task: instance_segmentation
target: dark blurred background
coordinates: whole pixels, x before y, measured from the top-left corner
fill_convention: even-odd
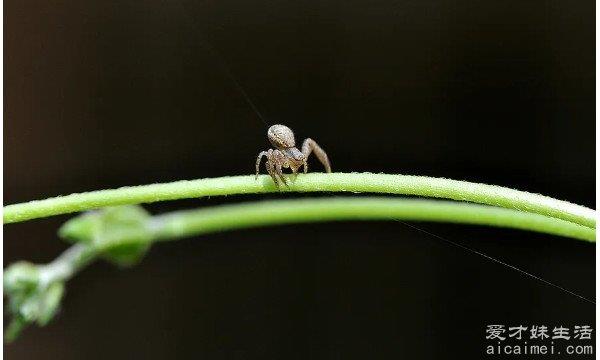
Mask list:
[[[363,171],[428,175],[490,183],[541,193],[595,208],[595,68],[595,1],[326,1],[18,1],[4,1],[4,116],[4,199],[7,204],[86,190],[186,179],[252,173],[256,154],[268,147],[265,127],[224,70],[228,67],[270,123],[284,123],[295,130],[298,138],[312,137],[325,147],[336,171]],[[99,261],[70,281],[61,314],[46,328],[31,327],[3,351],[11,359],[249,358],[440,358],[480,358],[485,352],[487,324],[567,326],[595,324],[595,306],[541,282],[400,223],[367,223],[349,222],[254,229],[200,237],[155,246],[140,265],[124,271]],[[480,227],[422,223],[417,227],[483,252],[586,297],[595,299],[595,247],[591,244],[534,233]],[[54,233],[69,215],[5,226],[4,264],[21,259],[48,263],[67,247]],[[272,194],[177,201],[146,206],[152,213],[249,200],[301,196]]]

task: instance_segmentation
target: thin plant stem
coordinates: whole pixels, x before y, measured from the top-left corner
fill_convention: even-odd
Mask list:
[[[177,211],[153,216],[147,225],[152,235],[153,242],[171,241],[183,238],[221,232],[266,226],[285,225],[312,222],[348,221],[404,221],[441,222],[499,227],[537,232],[595,242],[595,230],[588,227],[570,222],[537,214],[483,205],[450,201],[414,199],[400,199],[380,197],[336,197],[332,199],[323,198],[260,201],[229,205],[222,205],[193,210]],[[49,264],[40,267],[40,274],[44,283],[68,280],[79,271],[94,261],[106,248],[80,244],[75,244]],[[113,242],[110,246],[118,246],[123,244]]]
[[[11,223],[117,205],[149,203],[160,201],[223,195],[267,193],[272,192],[333,192],[378,193],[419,196],[450,199],[490,205],[533,213],[564,220],[595,229],[595,211],[582,206],[541,195],[493,185],[421,176],[363,173],[310,173],[290,177],[290,184],[288,188],[277,189],[270,177],[264,175],[255,180],[255,176],[234,176],[125,187],[116,189],[93,191],[4,206],[3,223]]]
[[[77,273],[95,260],[99,252],[94,247],[82,244],[75,244],[62,253],[62,254],[50,263],[43,265],[40,269],[40,282],[42,286],[57,281],[66,281],[73,277]]]
[[[33,323],[43,326],[54,316],[64,293],[65,283],[85,267],[101,257],[111,260],[123,259],[124,251],[130,251],[134,260],[129,266],[138,261],[151,243],[161,241],[171,241],[186,237],[255,227],[314,222],[337,221],[415,221],[442,222],[490,226],[531,231],[595,242],[595,229],[565,220],[524,211],[465,202],[385,197],[329,197],[262,201],[210,207],[195,210],[179,211],[152,216],[138,207],[109,208],[102,212],[82,215],[69,221],[58,234],[73,241],[74,234],[81,241],[68,249],[51,263],[40,265],[22,262],[12,264],[4,274],[4,289],[10,300],[10,307],[13,317],[5,332],[7,342],[14,340],[27,325]],[[91,243],[84,241],[87,236],[92,236]],[[119,257],[114,259],[116,249]],[[115,228],[107,231],[106,226]]]
[[[490,226],[525,230],[556,235],[594,242],[596,233],[592,228],[563,220],[527,212],[490,206],[462,202],[418,199],[401,199],[385,197],[336,197],[325,198],[261,201],[242,204],[224,205],[195,210],[180,211],[152,217],[151,228],[156,240],[169,240],[209,233],[264,226],[313,222],[361,220],[378,220],[382,221],[391,220],[439,222]]]

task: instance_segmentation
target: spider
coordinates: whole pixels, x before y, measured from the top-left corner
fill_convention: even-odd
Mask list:
[[[297,174],[299,168],[303,166],[304,173],[307,173],[308,167],[307,160],[312,151],[324,166],[327,173],[331,173],[331,168],[329,160],[324,150],[313,140],[309,138],[304,140],[301,152],[295,145],[295,140],[293,132],[288,126],[277,124],[270,127],[267,132],[268,139],[275,148],[260,152],[256,161],[256,178],[258,178],[260,164],[263,156],[267,158],[265,165],[268,172],[278,188],[280,186],[278,178],[288,187],[287,181],[283,175],[282,168],[290,168],[294,174]]]

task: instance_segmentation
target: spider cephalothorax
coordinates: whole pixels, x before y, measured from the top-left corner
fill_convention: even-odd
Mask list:
[[[256,177],[258,177],[260,164],[263,155],[268,159],[265,164],[268,172],[277,186],[279,187],[279,179],[287,186],[287,182],[283,174],[282,168],[290,168],[295,175],[299,168],[303,166],[304,174],[308,169],[307,158],[313,151],[319,160],[324,166],[327,173],[331,173],[331,168],[329,160],[324,150],[313,140],[309,138],[305,139],[302,145],[301,152],[295,145],[295,140],[294,135],[291,129],[284,125],[277,124],[270,127],[267,132],[268,139],[275,148],[260,152],[256,161]]]

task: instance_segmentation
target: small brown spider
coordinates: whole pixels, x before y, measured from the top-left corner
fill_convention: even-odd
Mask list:
[[[304,140],[301,152],[295,145],[295,140],[294,135],[291,129],[284,125],[277,124],[270,127],[267,132],[268,138],[271,143],[275,148],[260,152],[256,161],[256,178],[258,178],[260,163],[264,155],[267,159],[265,164],[267,170],[278,188],[280,186],[278,178],[287,186],[287,181],[283,175],[282,168],[290,168],[294,174],[297,174],[299,168],[303,165],[304,173],[308,170],[307,160],[312,151],[324,166],[327,173],[331,173],[331,168],[329,160],[324,150],[313,140],[309,138]]]

